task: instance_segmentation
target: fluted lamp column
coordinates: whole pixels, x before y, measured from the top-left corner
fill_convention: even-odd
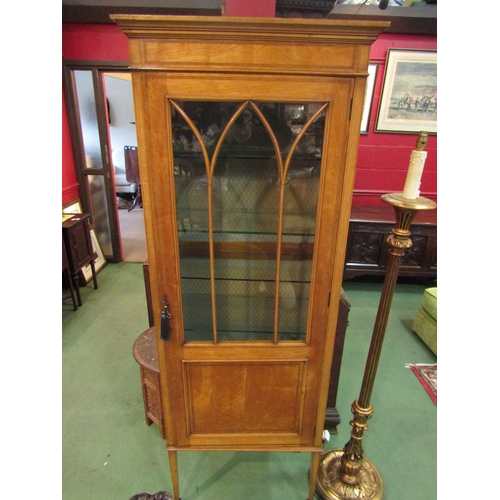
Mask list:
[[[350,407],[354,418],[349,422],[352,427],[350,439],[342,449],[329,450],[323,454],[320,461],[316,491],[319,498],[323,500],[380,500],[383,496],[383,480],[375,466],[364,457],[362,442],[364,433],[368,428],[367,421],[373,416],[373,409],[370,402],[395,287],[398,275],[400,262],[406,250],[412,246],[410,227],[418,211],[436,209],[436,202],[416,195],[414,199],[405,198],[404,193],[394,193],[381,196],[383,201],[394,207],[396,218],[396,226],[387,240],[389,254],[387,268],[362,382],[359,396]],[[426,141],[421,132],[419,138],[421,151]]]

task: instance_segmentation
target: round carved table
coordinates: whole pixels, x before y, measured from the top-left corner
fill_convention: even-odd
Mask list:
[[[149,426],[153,422],[157,424],[160,430],[160,434],[163,439],[166,438],[165,433],[161,397],[158,361],[156,339],[155,328],[151,327],[142,333],[135,341],[133,347],[133,356],[140,366],[141,381],[146,419],[146,422]]]

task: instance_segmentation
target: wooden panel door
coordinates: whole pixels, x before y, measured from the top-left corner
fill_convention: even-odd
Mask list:
[[[170,425],[168,444],[171,449],[216,448],[319,449],[314,439],[326,339],[333,268],[332,254],[337,241],[336,223],[341,201],[346,135],[342,125],[348,120],[354,83],[350,80],[322,82],[303,76],[287,81],[288,92],[282,92],[283,80],[257,76],[250,84],[242,78],[203,77],[176,75],[166,79],[155,73],[135,77],[134,86],[155,112],[148,115],[145,128],[154,131],[149,137],[147,166],[144,187],[149,196],[148,244],[156,263],[155,324],[161,325],[161,314],[170,315],[160,348],[166,368],[163,374]],[[342,131],[325,141],[325,131]],[[281,92],[283,100],[275,99]]]

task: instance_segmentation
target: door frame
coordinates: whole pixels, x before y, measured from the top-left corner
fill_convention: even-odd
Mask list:
[[[118,212],[115,199],[116,193],[113,166],[110,152],[111,150],[109,133],[108,114],[103,77],[105,72],[130,72],[128,62],[115,61],[63,60],[63,89],[66,102],[72,149],[76,175],[79,186],[79,195],[83,212],[91,214],[91,223],[95,224],[94,211],[86,177],[90,175],[102,175],[104,182],[111,239],[112,255],[106,255],[106,259],[110,262],[121,262],[123,258]],[[74,76],[74,70],[87,70],[92,72],[93,83],[95,96],[98,128],[103,168],[86,168],[84,149]]]
[[[178,246],[171,128],[168,127],[170,108],[166,105],[165,97],[182,100],[203,100],[209,97],[209,86],[216,86],[220,100],[241,100],[241,95],[232,81],[228,82],[220,75],[204,82],[202,76],[194,78],[189,74],[178,74],[159,83],[155,72],[144,74],[133,73],[135,101],[148,100],[145,105],[157,110],[154,118],[157,131],[160,123],[166,129],[156,134],[146,134],[153,128],[152,117],[137,109],[138,136],[141,163],[144,167],[144,190],[149,194],[145,214],[149,237],[153,308],[155,312],[155,324],[160,325],[163,299],[167,301],[171,334],[169,339],[159,343],[159,356],[162,390],[168,395],[163,399],[164,413],[167,417],[167,439],[169,451],[196,449],[250,449],[261,447],[268,449],[319,452],[321,448],[321,436],[314,426],[322,409],[315,406],[321,383],[321,369],[325,363],[326,337],[333,338],[335,322],[330,320],[338,311],[330,311],[330,298],[334,268],[334,251],[342,234],[337,223],[345,187],[339,187],[346,170],[344,160],[347,149],[347,130],[335,135],[331,132],[339,129],[339,124],[349,122],[350,105],[355,88],[355,78],[322,80],[316,77],[293,76],[287,78],[286,82],[305,83],[317,87],[313,99],[297,89],[297,85],[289,85],[290,91],[279,100],[298,102],[329,102],[330,106],[327,113],[325,135],[331,136],[323,153],[323,165],[333,165],[328,169],[323,167],[318,206],[321,206],[327,187],[337,187],[338,195],[317,217],[316,236],[311,287],[314,291],[314,325],[308,325],[308,339],[304,342],[273,345],[262,342],[238,342],[215,344],[204,342],[184,343]],[[275,364],[282,361],[302,363],[307,372],[303,380],[307,401],[301,401],[300,416],[309,415],[309,422],[300,422],[298,433],[274,433],[272,443],[267,432],[250,434],[246,432],[227,434],[192,431],[190,413],[190,368],[221,366],[234,351],[235,355],[230,361],[246,365],[262,363]],[[282,82],[278,77],[253,75],[245,81],[252,83],[247,100],[270,101],[270,94],[262,82],[276,86]],[[320,251],[326,264],[319,266],[318,255]],[[242,79],[242,75],[233,75],[232,79]],[[168,158],[169,167],[165,167],[164,158]],[[173,379],[183,382],[178,385],[172,383]],[[168,207],[164,212],[160,207]]]

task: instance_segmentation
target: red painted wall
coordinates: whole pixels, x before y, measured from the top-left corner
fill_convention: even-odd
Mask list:
[[[226,2],[225,7],[225,15],[228,16],[251,17],[275,17],[276,7],[276,0],[269,0],[253,2],[249,2],[248,0],[231,0]]]
[[[372,46],[370,54],[370,61],[379,63],[378,71],[368,133],[360,137],[353,203],[359,205],[385,205],[380,200],[381,195],[390,192],[397,192],[403,190],[411,152],[415,147],[418,134],[399,134],[374,132],[379,103],[381,95],[387,52],[389,48],[397,48],[427,50],[437,50],[437,36],[426,36],[382,34]],[[426,146],[427,156],[420,190],[422,195],[435,200],[437,196],[437,135],[430,135]]]
[[[353,203],[360,205],[383,205],[379,198],[384,193],[402,191],[411,152],[415,147],[417,134],[375,133],[374,129],[382,86],[386,57],[388,48],[429,49],[435,50],[437,46],[437,36],[423,36],[383,34],[372,46],[370,60],[380,64],[377,78],[368,135],[361,135],[359,149]],[[128,61],[128,40],[117,25],[62,24],[62,46],[64,59],[104,61]],[[428,153],[421,185],[421,194],[434,200],[437,196],[437,136],[429,136],[426,149]],[[63,203],[76,179],[67,123],[66,109],[63,101]]]
[[[119,27],[115,25],[68,24],[62,24],[62,43],[63,59],[68,60],[115,61],[128,61],[129,57],[128,46],[128,40]],[[62,205],[79,197],[77,180],[71,144],[64,92],[62,109],[63,113],[62,126]]]
[[[65,99],[63,94],[62,101],[62,205],[79,198],[77,177],[76,176],[70,136],[70,132],[67,115]]]
[[[117,25],[105,24],[73,24],[63,23],[62,28],[62,47],[64,59],[88,60],[123,61],[128,61],[129,57],[128,46],[128,39]]]

